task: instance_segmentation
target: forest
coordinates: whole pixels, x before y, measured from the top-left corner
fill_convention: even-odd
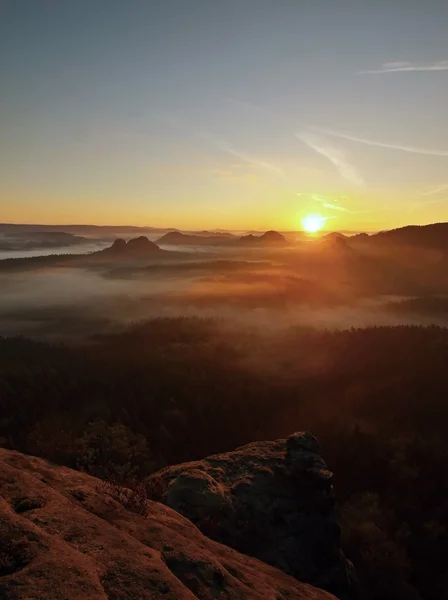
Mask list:
[[[342,527],[342,547],[357,569],[361,597],[365,600],[434,600],[444,597],[448,583],[445,557],[448,552],[448,442],[445,435],[448,416],[448,329],[432,326],[373,327],[347,330],[317,330],[301,326],[267,331],[219,319],[186,318],[155,318],[69,344],[18,337],[0,337],[0,444],[109,479],[112,475],[126,481],[144,481],[145,476],[166,465],[197,459],[257,440],[282,438],[297,430],[311,430],[320,440],[323,456],[333,473]]]

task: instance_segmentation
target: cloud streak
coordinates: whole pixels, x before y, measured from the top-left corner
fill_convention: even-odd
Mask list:
[[[252,167],[257,167],[275,173],[279,176],[284,177],[282,169],[265,161],[260,160],[253,156],[241,151],[231,144],[208,131],[197,129],[187,124],[181,119],[172,113],[166,112],[161,112],[160,116],[166,123],[179,129],[191,136],[202,140],[228,154],[237,158],[242,162],[247,164]]]
[[[352,135],[333,130],[324,129],[316,127],[311,127],[312,130],[322,134],[375,147],[402,151],[412,153],[435,156],[448,157],[448,150],[424,148],[399,144],[391,144]]]
[[[341,212],[350,213],[350,211],[344,207],[343,206],[339,206],[335,204],[331,203],[324,202],[322,203],[323,207],[333,210]]]
[[[419,72],[444,71],[448,70],[448,60],[443,60],[430,63],[412,63],[407,61],[397,62],[389,62],[385,63],[378,69],[358,71],[357,75],[380,74],[402,72]]]
[[[199,132],[198,135],[224,152],[233,156],[253,167],[258,167],[277,174],[283,176],[283,171],[279,168],[267,162],[260,160],[241,151],[215,135],[208,132]]]
[[[427,191],[421,193],[422,196],[432,196],[437,195],[443,192],[448,192],[448,183],[444,184],[442,184],[438,186]]]
[[[341,212],[349,213],[352,212],[338,203],[340,198],[336,197],[325,198],[317,195],[311,195],[311,199],[319,203],[325,208],[336,211]]]
[[[295,134],[297,138],[314,151],[328,159],[337,169],[341,176],[355,186],[363,187],[365,184],[363,178],[353,165],[348,160],[344,151],[329,144],[325,137],[311,132],[299,132]]]

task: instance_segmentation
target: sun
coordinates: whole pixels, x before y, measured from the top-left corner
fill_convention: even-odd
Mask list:
[[[325,222],[325,218],[320,215],[316,214],[311,214],[306,216],[302,220],[302,225],[304,230],[309,233],[315,233],[321,230]]]

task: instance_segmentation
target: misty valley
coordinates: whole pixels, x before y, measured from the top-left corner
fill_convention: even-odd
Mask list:
[[[320,441],[328,466],[333,472],[340,519],[342,548],[356,570],[356,597],[368,599],[437,599],[445,595],[448,511],[447,494],[448,444],[446,440],[448,374],[448,224],[406,228],[369,235],[323,234],[319,236],[269,232],[102,231],[102,237],[85,227],[85,242],[77,240],[77,253],[35,254],[0,260],[0,444],[123,485],[136,485],[165,467],[232,450],[253,441],[286,438],[296,431],[312,431]],[[72,244],[73,231],[42,235],[23,229],[14,251],[26,251],[39,238]],[[246,529],[243,553],[257,557],[257,535]],[[221,542],[215,526],[197,521],[198,528]],[[147,483],[148,498],[159,499],[161,490]],[[326,588],[343,598],[347,597],[330,583]]]
[[[274,232],[242,235],[204,232],[187,234],[157,231],[138,236],[131,230],[123,240],[119,232],[111,231],[99,238],[56,232],[37,232],[59,244],[66,235],[65,254],[54,254],[29,256],[22,250],[39,237],[36,232],[21,231],[22,257],[5,259],[0,261],[0,334],[10,332],[64,339],[117,329],[138,321],[156,317],[201,316],[227,319],[264,330],[299,326],[304,327],[340,329],[353,327],[407,325],[446,325],[448,318],[448,230],[445,224],[405,228],[373,235],[361,234],[350,236],[332,233],[318,237],[281,234]],[[72,238],[77,238],[76,254],[70,253]]]

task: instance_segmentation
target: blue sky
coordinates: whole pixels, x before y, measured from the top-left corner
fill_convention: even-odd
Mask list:
[[[306,213],[321,213],[330,228],[380,228],[448,219],[448,2],[441,0],[423,1],[233,0],[5,0],[0,21],[0,74],[2,86],[0,101],[0,203],[3,221],[126,223],[182,227],[295,228]]]

